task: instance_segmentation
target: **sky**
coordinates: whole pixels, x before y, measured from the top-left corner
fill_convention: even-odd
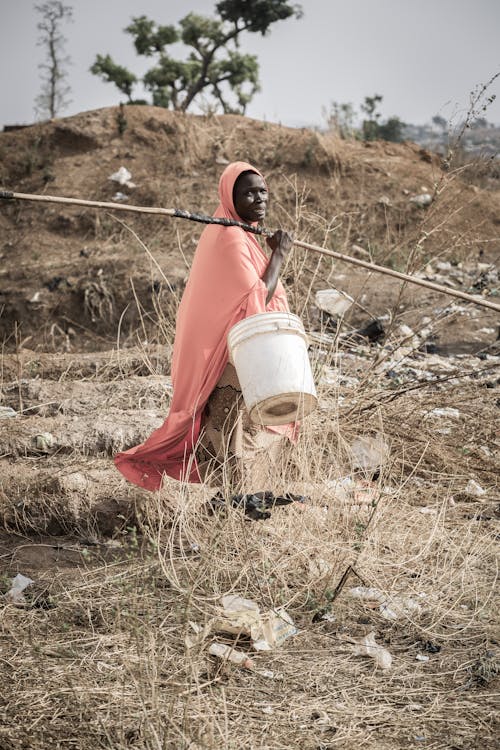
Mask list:
[[[303,19],[291,19],[275,24],[268,35],[245,34],[240,50],[258,55],[262,91],[255,96],[247,110],[248,116],[293,126],[324,125],[324,112],[332,101],[353,103],[357,109],[366,95],[382,94],[382,117],[399,116],[403,121],[421,125],[437,114],[454,123],[467,112],[471,92],[500,71],[500,0],[302,0]],[[88,71],[97,53],[108,54],[137,74],[142,74],[152,62],[136,55],[130,36],[122,32],[133,16],[145,15],[162,24],[174,23],[191,11],[211,16],[216,0],[63,0],[73,8],[74,22],[61,27],[67,40],[66,51],[73,62],[68,68],[72,102],[61,116],[117,104],[124,98],[112,84],[106,84]],[[34,122],[34,101],[40,90],[39,66],[44,54],[37,44],[37,16],[32,0],[0,0],[0,126]],[[487,90],[498,97],[485,114],[488,120],[500,125],[500,77]]]

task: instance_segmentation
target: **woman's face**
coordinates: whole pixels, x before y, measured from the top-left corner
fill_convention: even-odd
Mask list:
[[[262,221],[265,217],[266,213],[268,197],[268,192],[264,181],[260,175],[252,172],[246,172],[239,176],[233,189],[233,200],[235,209],[239,217],[245,222],[249,223]]]

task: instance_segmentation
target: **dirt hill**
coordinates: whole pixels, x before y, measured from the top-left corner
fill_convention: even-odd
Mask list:
[[[98,110],[0,135],[0,187],[10,190],[109,201],[120,191],[128,196],[125,201],[139,205],[178,207],[211,214],[217,202],[217,181],[227,161],[242,159],[255,164],[267,175],[273,202],[268,224],[295,230],[297,237],[411,272],[423,271],[430,260],[473,263],[492,261],[500,255],[500,192],[484,191],[462,180],[460,173],[444,171],[439,158],[413,144],[365,143],[347,142],[306,130],[296,130],[237,116],[198,117],[150,107],[127,106],[121,121],[118,108]],[[16,325],[18,340],[29,338],[29,347],[59,345],[66,334],[70,346],[104,346],[113,340],[119,319],[124,340],[139,325],[138,304],[148,316],[159,302],[170,320],[184,281],[201,226],[190,222],[49,205],[1,203],[0,216],[2,233],[0,334],[13,346],[12,333]],[[399,300],[400,283],[337,264],[337,286],[361,299],[365,312],[355,307],[352,322],[361,323],[371,315],[384,315],[396,305],[398,315],[416,307],[417,316],[437,298],[410,286]],[[332,263],[297,251],[285,278],[297,310],[302,311],[308,293],[331,279]],[[130,171],[136,187],[130,190],[109,179],[122,165]],[[470,275],[458,282],[459,288],[473,290],[481,272],[474,266]],[[468,332],[452,328],[446,338],[459,339],[478,335],[473,325]],[[435,199],[424,209],[411,200],[425,192]],[[145,244],[161,268],[153,263],[140,242]],[[413,312],[406,322],[417,323]]]

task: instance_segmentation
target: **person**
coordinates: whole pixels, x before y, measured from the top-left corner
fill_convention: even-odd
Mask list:
[[[261,469],[276,459],[282,439],[296,440],[298,424],[264,427],[251,423],[244,405],[235,369],[228,361],[227,334],[237,322],[251,315],[268,311],[285,311],[289,310],[285,291],[278,276],[293,241],[288,233],[279,229],[266,240],[272,254],[267,258],[255,235],[236,226],[208,225],[202,232],[178,311],[171,369],[173,394],[170,411],[164,423],[144,443],[115,455],[115,465],[128,480],[148,490],[160,489],[164,475],[190,482],[221,483],[235,492],[239,487],[248,492],[250,484],[265,481]],[[219,205],[214,215],[255,225],[265,219],[268,201],[268,190],[263,175],[249,163],[239,161],[228,165],[221,176],[219,184]],[[250,490],[263,489],[254,485]]]

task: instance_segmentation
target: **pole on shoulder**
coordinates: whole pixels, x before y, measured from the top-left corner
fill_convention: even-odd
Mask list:
[[[242,222],[222,217],[216,217],[190,212],[178,208],[171,209],[155,207],[147,207],[111,202],[92,201],[88,200],[35,194],[26,194],[3,190],[0,194],[0,199],[9,200],[23,200],[35,202],[52,203],[81,206],[87,208],[93,208],[153,215],[162,215],[185,219],[201,223],[228,226],[236,226],[254,234],[266,236],[272,236],[273,232],[263,227],[250,225]],[[433,282],[400,272],[366,261],[299,240],[294,240],[294,245],[319,254],[334,258],[340,261],[361,267],[372,272],[379,273],[453,297],[467,301],[478,306],[490,309],[500,313],[500,304],[485,299],[479,296],[442,286]]]

